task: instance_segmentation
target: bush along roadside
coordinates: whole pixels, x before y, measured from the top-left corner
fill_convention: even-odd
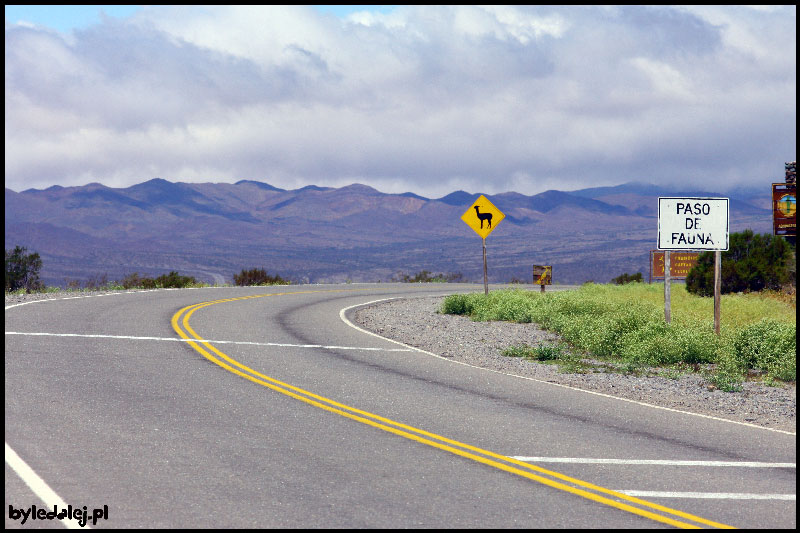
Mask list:
[[[496,291],[489,294],[463,294],[447,296],[441,307],[441,313],[466,315],[477,321],[496,320],[526,323],[532,322],[559,335],[570,347],[511,347],[503,354],[527,357],[540,361],[555,361],[570,371],[586,371],[587,365],[577,363],[581,352],[588,359],[603,361],[603,371],[613,368],[626,372],[658,368],[704,370],[715,387],[727,391],[737,391],[748,374],[761,376],[768,385],[796,381],[796,328],[794,307],[786,304],[771,317],[758,318],[768,309],[774,309],[779,303],[772,299],[768,308],[756,295],[725,297],[731,314],[726,324],[724,317],[722,336],[714,335],[707,299],[689,295],[678,285],[673,290],[673,321],[665,324],[663,313],[663,294],[661,287],[635,283],[622,286],[588,284],[575,291],[544,294],[521,290]],[[669,370],[670,376],[677,370]]]
[[[109,280],[106,274],[90,276],[84,283],[77,279],[71,280],[65,280],[65,287],[40,285],[36,291],[21,289],[14,291],[6,291],[7,295],[36,292],[37,293],[84,292],[119,291],[138,289],[189,288],[209,287],[209,284],[197,281],[193,276],[180,275],[176,270],[169,273],[153,278],[141,276],[137,273],[128,274],[121,280]]]
[[[254,268],[249,270],[242,269],[239,274],[233,274],[234,283],[238,286],[250,286],[273,285],[288,285],[292,283],[277,274],[273,275],[269,275],[265,269],[261,268]]]

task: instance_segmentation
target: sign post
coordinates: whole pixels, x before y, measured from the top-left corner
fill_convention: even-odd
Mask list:
[[[721,258],[721,252],[729,249],[729,198],[712,198],[692,197],[688,198],[660,197],[658,211],[658,250],[665,250],[665,319],[668,324],[671,319],[670,300],[670,267],[669,260],[670,250],[682,250],[715,251],[714,318],[714,331],[719,335],[720,327]]]
[[[714,276],[714,330],[716,335],[720,335],[720,310],[721,276],[721,251],[715,251]]]
[[[505,215],[490,202],[485,196],[481,195],[467,210],[460,218],[481,237],[483,242],[483,260],[484,282],[485,294],[488,295],[488,277],[486,253],[486,237],[493,231],[497,224],[505,218]]]
[[[671,322],[671,276],[670,278],[671,267],[670,263],[671,259],[669,250],[665,250],[664,255],[665,272],[664,281],[665,316],[665,322],[669,325]]]
[[[486,239],[482,237],[483,257],[483,264],[484,284],[485,294],[488,295],[488,277],[487,268],[486,245]]]

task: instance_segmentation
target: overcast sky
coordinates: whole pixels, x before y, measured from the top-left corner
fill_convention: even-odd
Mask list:
[[[13,190],[99,183],[120,188],[154,178],[190,182],[233,182],[248,178],[290,189],[312,184],[336,187],[358,182],[392,193],[411,191],[432,198],[460,189],[491,194],[509,191],[533,194],[549,189],[569,190],[634,181],[692,186],[723,192],[729,187],[783,181],[784,162],[796,159],[796,7],[743,6],[641,7],[403,6],[347,12],[308,6],[154,6],[99,15],[82,23],[67,22],[67,13],[50,20],[29,20],[5,10],[5,184]]]

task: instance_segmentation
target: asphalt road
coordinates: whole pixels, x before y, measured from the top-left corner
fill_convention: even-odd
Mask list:
[[[384,298],[483,290],[483,286],[389,284],[149,291],[38,302],[5,309],[5,356],[6,528],[64,527],[68,520],[21,518],[33,505],[52,511],[54,505],[105,511],[94,527],[380,528],[645,528],[674,526],[796,528],[796,436],[637,404],[487,371],[432,356],[360,331],[347,323],[345,309]]]

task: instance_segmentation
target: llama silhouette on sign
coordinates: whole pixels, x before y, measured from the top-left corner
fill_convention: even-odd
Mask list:
[[[483,229],[484,220],[486,220],[488,224],[488,228],[492,227],[492,213],[479,213],[479,206],[475,205],[474,208],[479,219],[481,223],[481,229]]]

